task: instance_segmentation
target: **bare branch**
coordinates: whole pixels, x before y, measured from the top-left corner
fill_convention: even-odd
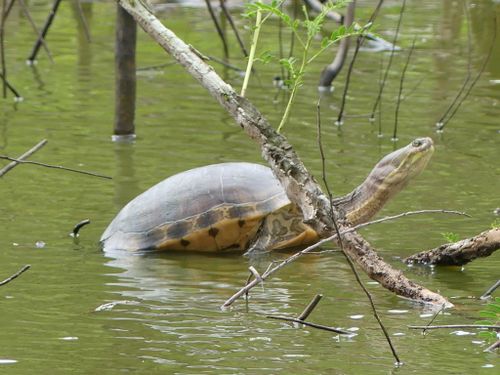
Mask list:
[[[487,329],[500,330],[500,326],[498,325],[490,325],[470,324],[457,324],[453,325],[439,325],[431,326],[423,325],[425,326],[419,325],[409,325],[408,328],[411,329],[421,329],[425,330],[432,329],[449,329],[470,328]]]
[[[480,298],[482,300],[488,299],[495,290],[499,287],[500,287],[500,278],[496,283],[486,290]]]
[[[48,141],[44,138],[43,140],[26,152],[20,156],[19,156],[18,160],[22,161],[26,159],[46,145]],[[12,161],[14,162],[10,163],[4,167],[0,170],[0,177],[2,177],[12,169],[17,166],[20,162],[18,161]]]
[[[316,294],[315,296],[306,307],[303,311],[297,318],[298,320],[302,321],[306,320],[315,308],[322,298],[324,296],[321,294]]]
[[[328,242],[333,240],[337,237],[337,233],[327,238],[325,238],[310,246],[298,252],[287,258],[273,267],[269,267],[261,276],[262,280],[264,280],[282,268],[296,260],[302,256],[310,253],[317,248]],[[412,215],[432,213],[444,213],[468,216],[467,214],[458,211],[444,210],[422,210],[418,211],[412,211],[386,217],[358,225],[341,232],[341,235],[355,231],[358,229],[371,225]],[[255,279],[248,283],[225,302],[222,307],[228,307],[236,300],[244,294],[260,283]],[[447,307],[451,306],[450,302],[444,301]]]
[[[297,323],[313,327],[315,328],[346,335],[352,335],[353,333],[351,332],[335,328],[314,323],[312,323],[295,318],[291,318],[282,316],[272,316],[270,315],[265,317],[272,319],[288,321]]]
[[[462,240],[457,242],[444,244],[436,248],[418,253],[404,259],[403,261],[408,264],[415,264],[450,265],[461,266],[479,257],[487,257],[500,248],[500,228],[497,228],[485,231],[473,237]]]
[[[92,176],[107,179],[112,179],[112,177],[92,172],[85,171],[66,167],[55,165],[48,164],[34,161],[30,161],[12,158],[4,155],[0,155],[0,159],[12,161],[23,164],[30,164],[44,167],[48,168],[65,170],[68,171]]]
[[[14,274],[6,279],[0,282],[0,286],[2,286],[12,281],[18,277],[23,273],[28,270],[31,266],[32,265],[26,265]]]

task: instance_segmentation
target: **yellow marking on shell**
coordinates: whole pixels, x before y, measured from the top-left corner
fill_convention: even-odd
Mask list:
[[[214,252],[229,249],[241,250],[245,249],[247,243],[255,234],[263,218],[260,215],[255,217],[245,218],[242,226],[239,218],[228,220],[208,228],[204,228],[187,234],[181,239],[167,239],[157,245],[155,250],[178,250],[208,252]]]

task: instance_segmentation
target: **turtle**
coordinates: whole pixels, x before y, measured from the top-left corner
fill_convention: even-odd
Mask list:
[[[313,243],[319,239],[318,234],[304,222],[300,209],[289,200],[284,189],[269,167],[258,164],[243,162],[229,162],[199,167],[173,175],[152,187],[135,198],[122,208],[101,236],[100,242],[104,250],[123,250],[134,251],[169,250],[219,252],[229,250],[237,250],[250,252],[298,247]],[[392,197],[425,168],[434,150],[432,138],[417,138],[408,145],[385,156],[378,162],[364,181],[350,193],[332,201],[337,209],[352,226],[367,221]]]

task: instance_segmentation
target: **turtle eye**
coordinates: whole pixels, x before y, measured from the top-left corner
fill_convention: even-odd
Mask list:
[[[419,147],[424,143],[419,139],[417,139],[413,141],[412,144],[413,147]]]

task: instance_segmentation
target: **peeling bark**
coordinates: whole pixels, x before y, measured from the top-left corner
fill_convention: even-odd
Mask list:
[[[258,142],[261,148],[263,157],[267,161],[284,188],[290,200],[301,209],[305,222],[313,228],[322,238],[327,237],[334,233],[329,201],[313,177],[306,168],[284,136],[276,132],[260,112],[246,99],[238,95],[232,87],[222,80],[212,68],[203,61],[202,55],[195,49],[181,40],[170,30],[165,27],[140,1],[130,0],[118,0],[121,6],[135,18],[136,22],[200,83],[227,111],[251,138]],[[397,294],[420,302],[452,306],[444,297],[414,283],[406,278],[401,271],[396,270],[382,260],[368,242],[355,232],[343,234],[342,241],[346,252],[370,277]],[[344,220],[340,219],[340,215],[335,211],[341,233],[350,228]]]
[[[500,228],[496,228],[481,233],[475,236],[453,243],[444,244],[436,248],[418,253],[404,259],[403,261],[408,264],[450,265],[459,266],[463,265],[479,257],[487,257],[500,248]]]

